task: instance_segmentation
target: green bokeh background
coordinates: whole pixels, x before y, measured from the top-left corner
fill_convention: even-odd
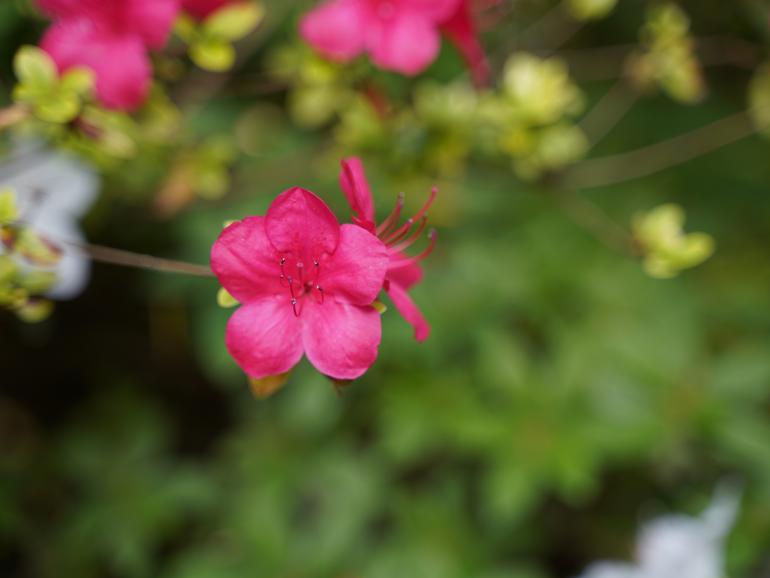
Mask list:
[[[672,280],[651,280],[635,259],[613,251],[574,223],[546,190],[516,180],[508,166],[477,159],[450,177],[436,176],[442,192],[432,217],[441,239],[414,297],[433,326],[432,337],[420,345],[392,308],[385,315],[380,359],[368,374],[339,393],[304,360],[283,390],[264,402],[252,398],[244,378],[225,351],[222,332],[230,312],[215,307],[216,282],[96,265],[88,292],[39,326],[25,326],[10,315],[0,316],[0,575],[21,577],[306,578],[570,578],[595,559],[631,558],[636,529],[643,520],[665,511],[699,512],[720,480],[737,478],[746,485],[741,514],[728,543],[729,576],[764,578],[770,570],[770,144],[756,136],[710,155],[645,179],[583,193],[621,223],[663,202],[677,202],[688,211],[688,228],[713,234],[719,247],[711,261]],[[111,177],[85,226],[95,243],[204,263],[224,220],[262,213],[276,193],[297,184],[318,192],[346,219],[331,131],[298,129],[285,114],[285,93],[245,96],[242,86],[261,74],[269,50],[291,39],[300,5],[276,1],[265,5],[278,18],[249,62],[187,122],[202,134],[247,134],[248,146],[237,162],[230,194],[219,202],[198,201],[172,220],[158,219],[136,193],[152,178],[131,167]],[[710,96],[697,107],[682,107],[659,95],[644,99],[593,154],[624,151],[697,127],[743,109],[750,69],[709,68]],[[762,2],[685,1],[697,35],[731,35],[761,45],[767,24]],[[30,19],[17,1],[0,5],[0,49],[3,90],[11,86],[10,57],[22,42],[34,42],[44,23]],[[570,44],[576,48],[634,41],[643,1],[629,0],[609,20],[585,28]],[[428,193],[378,158],[366,158],[380,215],[386,215],[402,188],[415,208]],[[493,50],[509,42],[547,3],[528,0],[485,38]],[[460,69],[449,48],[428,74],[441,81]],[[579,84],[594,102],[611,83],[586,81]],[[408,91],[411,82],[380,74],[397,91]]]

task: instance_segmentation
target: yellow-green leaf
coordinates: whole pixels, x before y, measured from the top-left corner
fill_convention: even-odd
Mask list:
[[[214,72],[224,72],[231,68],[234,64],[236,55],[233,46],[225,40],[209,38],[202,38],[194,43],[190,48],[190,56],[194,63],[201,68],[207,70]]]
[[[261,4],[256,4],[252,2],[242,2],[223,7],[207,18],[203,25],[203,32],[205,36],[234,41],[241,39],[254,30],[264,17],[264,9]]]
[[[232,308],[238,306],[239,302],[224,288],[220,288],[217,295],[217,303],[220,307],[225,308]]]
[[[47,53],[38,47],[30,46],[23,46],[17,52],[14,59],[14,70],[17,77],[20,82],[31,86],[42,87],[51,87],[56,81],[58,76],[56,66],[54,62]]]

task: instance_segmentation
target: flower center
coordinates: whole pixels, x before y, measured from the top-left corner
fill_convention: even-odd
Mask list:
[[[325,295],[324,290],[319,282],[321,266],[319,258],[312,258],[308,266],[304,260],[296,258],[292,253],[281,255],[279,261],[281,286],[287,290],[292,308],[295,316],[299,317],[302,311],[303,300],[305,296],[312,295],[318,304],[323,304]]]

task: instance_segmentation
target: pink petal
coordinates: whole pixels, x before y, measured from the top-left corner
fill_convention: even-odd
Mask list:
[[[396,282],[390,282],[387,292],[400,314],[407,322],[413,326],[416,341],[424,341],[429,337],[430,331],[430,327],[419,309],[404,288]]]
[[[230,2],[230,0],[182,0],[184,10],[194,17],[200,20],[204,20],[211,14]]]
[[[126,14],[122,16],[125,20],[125,28],[140,36],[148,47],[154,49],[160,49],[166,44],[172,25],[179,11],[179,0],[126,0]]]
[[[476,85],[480,87],[487,87],[490,82],[490,70],[484,49],[479,40],[468,3],[463,2],[455,13],[443,26],[443,30],[454,44],[467,63]]]
[[[435,24],[428,19],[411,10],[399,10],[392,19],[382,22],[377,30],[373,30],[368,43],[373,62],[378,66],[384,69],[391,70],[407,75],[415,75],[422,71],[435,60],[439,52],[440,46],[440,37]]]
[[[357,225],[345,224],[340,228],[340,241],[336,251],[322,266],[320,274],[320,283],[327,295],[333,295],[336,301],[359,305],[369,305],[374,302],[382,287],[389,261],[389,253],[384,243],[375,236]]]
[[[370,33],[371,15],[364,2],[360,0],[331,0],[314,9],[302,18],[299,28],[302,38],[321,53],[330,58],[342,61],[350,60],[360,54],[365,48],[367,35]]]
[[[441,23],[447,20],[453,15],[460,5],[466,3],[468,0],[406,0],[410,9],[417,11],[437,23]]]
[[[290,252],[300,259],[307,261],[320,258],[323,253],[332,254],[339,243],[340,229],[338,221],[327,205],[320,198],[310,191],[295,187],[279,195],[270,206],[267,212],[265,225],[268,238],[274,247],[281,252]]]
[[[96,28],[93,22],[85,18],[63,20],[50,27],[41,42],[41,47],[51,55],[60,70],[64,71],[75,66],[85,66],[91,68],[96,76],[96,90],[98,98],[105,107],[120,110],[132,110],[142,104],[146,97],[151,77],[151,67],[141,40],[132,36],[114,37],[106,35]]]
[[[421,281],[423,277],[423,271],[419,263],[415,262],[410,264],[401,266],[393,269],[389,269],[386,275],[387,279],[399,285],[406,290],[409,289]],[[408,257],[401,252],[393,256],[398,260],[405,259]]]
[[[211,266],[221,285],[239,302],[246,303],[271,295],[286,293],[280,285],[280,258],[269,241],[265,232],[265,217],[250,217],[239,222],[233,223],[224,230],[212,247],[211,256]]]
[[[226,331],[226,347],[239,366],[251,377],[260,378],[285,373],[298,363],[303,354],[301,325],[287,300],[282,297],[267,297],[243,306],[236,310],[229,320]]]
[[[380,314],[372,307],[361,307],[327,300],[323,305],[307,299],[302,314],[303,327],[302,338],[306,354],[311,363],[322,373],[335,379],[350,380],[360,377],[376,361],[381,335],[381,323]]]
[[[36,0],[37,5],[47,16],[62,18],[83,15],[89,10],[94,10],[98,8],[95,0]]]
[[[375,213],[372,194],[365,173],[363,165],[360,159],[356,157],[341,160],[340,185],[359,224],[371,232],[375,231]]]

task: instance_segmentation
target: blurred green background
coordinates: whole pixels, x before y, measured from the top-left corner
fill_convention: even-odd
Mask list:
[[[392,309],[385,314],[380,359],[367,375],[339,393],[304,360],[285,388],[268,400],[256,400],[223,346],[224,327],[230,312],[216,307],[217,282],[96,265],[88,291],[40,325],[25,325],[9,314],[0,315],[0,575],[17,577],[328,578],[570,578],[596,559],[630,558],[639,521],[663,511],[699,512],[719,481],[735,475],[746,484],[742,510],[727,550],[729,576],[765,578],[770,572],[770,378],[770,145],[758,136],[651,177],[580,193],[627,227],[635,213],[672,201],[686,208],[689,229],[710,233],[717,241],[715,257],[671,280],[651,279],[635,258],[612,250],[576,223],[552,189],[519,180],[508,164],[477,157],[451,171],[421,170],[402,142],[380,141],[380,153],[346,149],[332,127],[300,128],[288,112],[287,91],[264,80],[271,53],[294,40],[297,17],[308,3],[266,2],[267,22],[245,64],[216,82],[204,74],[198,84],[222,83],[185,117],[199,135],[234,135],[238,153],[229,194],[217,201],[195,201],[169,220],[151,212],[153,158],[113,171],[84,229],[99,244],[204,263],[224,220],[262,213],[277,192],[298,184],[317,192],[347,219],[336,175],[340,154],[364,153],[381,216],[387,214],[401,189],[417,207],[434,181],[442,191],[431,220],[441,239],[415,295],[434,331],[422,345]],[[659,95],[644,97],[592,154],[603,155],[639,147],[709,123],[745,108],[751,66],[708,67],[708,96],[691,108]],[[730,36],[765,51],[767,5],[760,2],[685,1],[696,37]],[[570,41],[569,50],[636,42],[645,2],[624,0],[609,19],[584,27]],[[19,44],[35,42],[44,25],[18,2],[7,0],[0,7],[0,66],[5,96],[13,82],[9,63]],[[512,41],[547,9],[547,2],[521,0],[484,36],[498,69]],[[442,84],[460,73],[459,60],[449,47],[426,76]],[[573,72],[591,105],[613,84]],[[395,94],[406,94],[416,82],[370,71]]]

